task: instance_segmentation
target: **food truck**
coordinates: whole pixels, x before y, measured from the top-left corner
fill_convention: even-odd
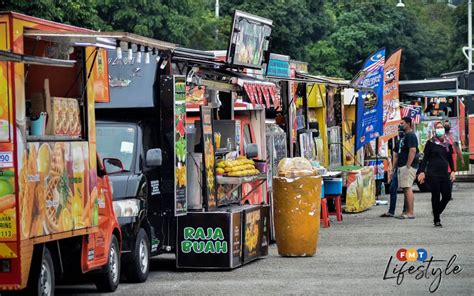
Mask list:
[[[268,43],[271,21],[236,11],[233,32],[256,32],[260,42],[246,44],[247,40],[237,44],[233,38],[230,61],[219,61],[213,53],[183,48],[156,40],[149,46],[150,58],[144,63],[135,58],[138,54],[133,44],[128,46],[133,50],[131,56],[119,58],[117,51],[109,50],[110,102],[96,104],[98,142],[98,155],[104,158],[112,157],[121,159],[123,167],[111,176],[114,189],[114,205],[121,208],[119,219],[124,237],[123,248],[124,260],[132,262],[126,276],[135,281],[145,281],[148,274],[150,257],[164,253],[175,253],[178,268],[212,268],[231,269],[266,255],[268,251],[269,207],[265,204],[245,205],[245,184],[256,182],[266,187],[266,175],[257,169],[259,161],[265,162],[265,134],[252,125],[248,140],[234,115],[234,107],[261,105],[263,94],[246,91],[243,82],[263,86],[266,82],[246,76],[231,58],[243,54],[241,44],[254,53],[244,58],[258,57],[253,63],[261,67],[264,45]],[[264,111],[256,122],[264,126]],[[245,98],[246,104],[235,105],[238,98]],[[270,89],[265,89],[265,96],[271,96]],[[251,103],[249,92],[258,103]]]
[[[87,30],[10,12],[1,12],[0,18],[0,144],[0,291],[25,290],[28,295],[54,295],[55,283],[65,278],[76,278],[84,274],[95,283],[98,289],[104,291],[113,291],[118,287],[120,276],[120,261],[121,231],[112,207],[111,190],[106,170],[96,154],[94,104],[95,100],[109,100],[103,83],[107,76],[104,51],[92,43],[67,37],[63,34],[81,34]],[[104,162],[118,163],[118,159],[109,159]]]

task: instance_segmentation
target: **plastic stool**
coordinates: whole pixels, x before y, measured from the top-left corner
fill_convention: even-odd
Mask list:
[[[334,201],[335,208],[335,212],[329,212],[329,216],[330,215],[336,216],[337,221],[341,221],[343,220],[342,213],[342,207],[341,196],[339,195],[327,195],[326,194],[325,199],[333,199]],[[326,201],[326,205],[327,207],[327,203]]]
[[[327,228],[330,226],[329,215],[328,209],[327,200],[326,198],[322,198],[321,201],[321,217],[320,219],[323,224],[324,229],[325,228]]]

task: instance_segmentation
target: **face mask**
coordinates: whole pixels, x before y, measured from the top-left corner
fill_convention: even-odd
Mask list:
[[[437,128],[435,131],[437,137],[443,137],[445,134],[445,129],[443,128]]]
[[[447,125],[445,127],[444,125],[445,132],[448,133],[449,133],[451,127]]]
[[[398,128],[399,132],[404,132],[405,130],[405,129],[403,125],[399,125]]]

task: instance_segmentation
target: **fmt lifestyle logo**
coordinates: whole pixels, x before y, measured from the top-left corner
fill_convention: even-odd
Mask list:
[[[397,285],[401,285],[405,279],[405,275],[412,275],[417,280],[431,280],[429,288],[429,292],[432,293],[436,292],[440,287],[443,277],[451,274],[456,275],[462,272],[461,266],[455,263],[458,257],[457,254],[452,255],[449,260],[437,259],[432,256],[428,258],[428,252],[422,248],[415,249],[415,248],[406,249],[402,248],[396,252],[395,256],[398,263],[395,262],[394,256],[390,256],[389,260],[385,269],[383,280],[396,279]]]

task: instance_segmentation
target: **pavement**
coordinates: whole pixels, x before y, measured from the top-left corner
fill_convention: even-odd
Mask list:
[[[345,295],[379,295],[393,293],[397,295],[428,295],[430,287],[439,295],[474,295],[474,183],[460,183],[455,185],[453,197],[442,216],[443,229],[433,227],[430,197],[429,193],[415,193],[415,220],[402,220],[378,217],[387,210],[388,206],[375,206],[365,212],[356,214],[344,214],[344,222],[336,222],[333,217],[330,228],[320,230],[317,252],[314,257],[296,258],[286,258],[278,256],[276,244],[271,246],[268,257],[253,262],[232,271],[180,271],[175,268],[173,257],[163,255],[152,260],[151,271],[148,281],[141,284],[121,283],[114,295],[250,295],[273,295],[286,294],[323,295],[328,294]],[[434,260],[446,260],[428,263],[416,262],[408,262],[403,268],[404,272],[398,276],[401,281],[398,285],[396,277],[403,263],[396,258],[396,252],[401,248],[422,248],[426,250],[429,259],[432,255]],[[91,294],[98,295],[93,285],[57,288],[57,294],[78,295]],[[401,212],[403,194],[398,194],[397,214]],[[392,261],[384,279],[388,262],[392,256]],[[454,262],[447,263],[454,255],[458,255]],[[414,266],[410,272],[406,271],[410,266]],[[388,199],[387,195],[380,199]]]

